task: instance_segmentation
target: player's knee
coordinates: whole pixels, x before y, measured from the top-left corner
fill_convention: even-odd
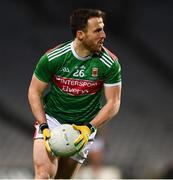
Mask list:
[[[50,179],[50,174],[48,172],[40,170],[36,170],[38,171],[35,171],[35,179]]]
[[[54,178],[56,174],[56,170],[54,168],[44,167],[36,167],[35,170],[35,179],[47,179]]]

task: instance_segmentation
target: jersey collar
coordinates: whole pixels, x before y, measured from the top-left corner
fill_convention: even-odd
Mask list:
[[[74,49],[73,44],[73,42],[71,42],[71,49],[73,54],[77,59],[85,61],[83,60],[87,60],[91,58],[91,56],[90,55],[86,57],[80,57],[76,52]]]

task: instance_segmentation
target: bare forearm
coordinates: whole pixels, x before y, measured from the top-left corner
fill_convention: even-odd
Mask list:
[[[41,97],[40,95],[35,93],[36,92],[32,92],[32,90],[30,90],[28,96],[29,101],[32,112],[34,116],[39,123],[39,124],[47,122],[46,121],[45,112],[43,108],[43,103],[42,105]]]
[[[94,119],[91,121],[92,125],[96,127],[97,128],[99,128],[100,127],[111,119],[118,113],[120,105],[120,102],[118,102],[115,104],[111,103],[113,102],[109,102],[107,103],[106,103]]]

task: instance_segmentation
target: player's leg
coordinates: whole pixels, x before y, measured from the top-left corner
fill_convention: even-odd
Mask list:
[[[58,165],[58,169],[57,173],[56,178],[67,179],[73,178],[73,177],[77,172],[86,159],[89,152],[90,151],[93,144],[95,135],[96,135],[96,131],[90,135],[88,143],[85,146],[80,152],[70,157],[62,158],[59,159]]]
[[[36,139],[34,140],[33,149],[33,158],[35,173],[35,179],[45,179],[54,178],[56,174],[58,164],[57,159],[58,158],[53,157],[47,153],[46,148],[45,148],[43,139]]]
[[[62,158],[63,157],[59,158],[58,165],[58,169],[57,173],[55,177],[57,179],[70,179],[74,177],[74,176],[77,172],[81,166],[82,164],[77,162],[77,161],[74,160],[69,157],[64,157]]]

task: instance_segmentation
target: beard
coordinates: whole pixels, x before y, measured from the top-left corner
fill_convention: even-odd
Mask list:
[[[92,53],[99,52],[101,51],[102,47],[103,46],[99,43],[94,43],[92,39],[92,41],[86,40],[87,41],[83,41],[83,44],[86,49]]]

